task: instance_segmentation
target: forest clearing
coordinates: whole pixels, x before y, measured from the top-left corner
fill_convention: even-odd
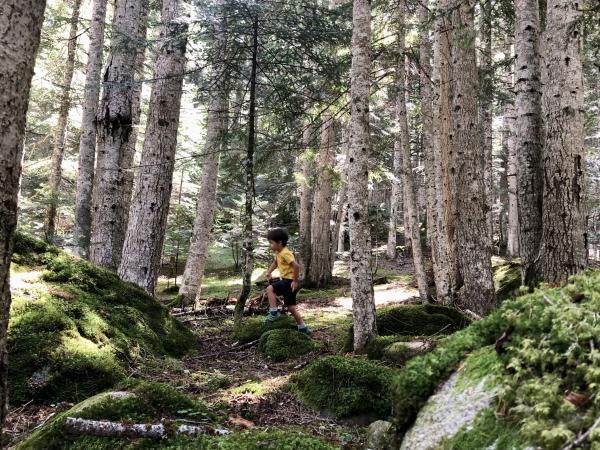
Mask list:
[[[3,0],[0,4],[0,366],[0,447],[13,449],[424,450],[600,450],[600,235],[598,231],[600,175],[600,3],[592,0]]]

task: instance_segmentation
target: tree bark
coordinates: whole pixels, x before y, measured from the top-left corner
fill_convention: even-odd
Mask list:
[[[516,117],[514,141],[517,155],[517,201],[519,232],[519,251],[522,263],[522,283],[531,286],[535,283],[537,276],[535,272],[536,261],[538,257],[542,232],[542,202],[543,190],[542,157],[542,138],[543,126],[541,113],[541,75],[539,42],[540,25],[538,0],[516,0],[515,9],[515,46],[516,60],[515,65]]]
[[[11,302],[10,283],[10,267],[17,216],[17,204],[29,95],[46,3],[45,0],[5,0],[0,7],[0,95],[0,238],[1,246],[0,273],[0,429],[4,424],[7,412],[8,394],[8,371],[7,332]]]
[[[333,186],[333,169],[335,157],[335,130],[334,121],[331,115],[326,114],[323,119],[319,152],[316,162],[316,179],[314,192],[313,207],[311,217],[311,250],[310,265],[306,282],[308,286],[323,287],[330,283],[332,275],[331,258],[331,229]]]
[[[487,238],[486,209],[483,179],[480,148],[480,136],[478,118],[478,84],[473,13],[474,3],[470,0],[455,4],[452,14],[453,29],[452,66],[454,92],[452,105],[454,128],[452,142],[456,165],[454,175],[457,188],[457,210],[459,210],[456,233],[460,270],[463,283],[459,299],[462,306],[480,315],[489,311],[495,304],[495,297],[491,266],[491,256]]]
[[[134,86],[135,63],[138,47],[136,41],[142,9],[142,0],[116,0],[111,48],[104,77],[104,89],[96,121],[97,139],[97,161],[93,192],[92,221],[90,244],[90,262],[113,271],[117,271],[121,259],[124,237],[122,218],[126,216],[128,204],[123,202],[126,179],[124,160],[131,144],[133,117],[132,107]]]
[[[251,291],[251,278],[254,266],[253,210],[254,188],[254,159],[256,131],[256,100],[258,53],[258,17],[254,17],[252,31],[253,32],[250,86],[249,112],[248,127],[248,141],[245,165],[245,205],[243,221],[243,232],[244,266],[242,290],[235,306],[234,313],[234,328],[237,329],[241,326],[245,305]]]
[[[404,218],[404,207],[403,202],[404,196],[403,194],[404,188],[402,184],[402,150],[396,140],[394,143],[392,175],[392,185],[390,203],[390,213],[388,227],[388,235],[386,249],[388,259],[395,259],[397,255],[397,229],[399,220],[401,216]],[[407,221],[403,220],[404,226],[404,232],[405,244],[410,240],[407,229]]]
[[[506,121],[508,128],[507,144],[508,148],[507,173],[508,214],[507,231],[507,255],[511,257],[519,257],[519,227],[517,195],[517,154],[518,150],[516,146],[515,137],[515,130],[516,124],[515,109],[513,104],[508,104],[506,110]]]
[[[371,336],[376,335],[375,312],[371,268],[370,232],[368,210],[368,175],[370,147],[369,105],[371,45],[370,0],[354,0],[353,11],[352,55],[350,101],[351,112],[350,129],[349,176],[348,188],[351,280],[351,288],[353,303],[354,349],[360,352]]]
[[[311,249],[311,220],[312,213],[314,192],[313,188],[314,166],[313,156],[311,150],[311,144],[313,140],[313,126],[307,125],[304,129],[302,139],[302,147],[304,152],[301,158],[302,164],[300,184],[299,228],[300,236],[300,241],[301,279],[305,281],[310,267]]]
[[[539,272],[546,281],[553,283],[564,282],[571,275],[587,268],[587,251],[585,175],[584,128],[583,104],[584,99],[581,53],[581,22],[583,13],[580,5],[570,0],[548,0],[546,30],[542,37],[544,62],[542,72],[543,97],[542,101],[543,113],[546,125],[544,138],[543,167],[544,187],[543,191],[542,242],[540,251]]]
[[[226,150],[227,117],[228,113],[228,90],[226,85],[228,76],[224,71],[224,67],[215,61],[212,71],[214,78],[220,81],[216,83],[217,92],[211,95],[207,120],[207,131],[201,187],[198,196],[196,217],[194,223],[188,256],[179,293],[184,303],[188,304],[194,301],[198,302],[200,298],[202,281],[209,248],[214,220],[214,211],[216,206],[219,165],[221,152]],[[226,18],[220,18],[214,30],[213,45],[213,54],[225,55],[226,49]]]
[[[63,71],[58,119],[54,132],[53,149],[51,161],[50,175],[48,183],[50,195],[49,204],[46,211],[45,228],[45,239],[48,243],[53,241],[56,233],[56,219],[58,207],[58,200],[60,189],[60,185],[62,178],[62,164],[64,153],[66,132],[69,113],[71,105],[71,87],[74,71],[78,35],[77,34],[81,5],[81,0],[73,0],[69,34],[67,49],[67,57],[64,64]]]
[[[347,176],[348,156],[348,149],[349,147],[347,143],[348,135],[347,127],[345,126],[342,133],[342,139],[344,151],[344,159],[340,164],[338,170],[340,174],[340,186],[338,195],[336,216],[331,246],[331,268],[334,268],[336,257],[336,252],[344,252],[343,237],[343,224],[347,215],[346,203],[347,193],[347,184],[348,180]]]
[[[398,47],[399,59],[396,70],[396,84],[397,88],[396,107],[396,118],[399,130],[396,141],[401,153],[402,169],[402,182],[404,189],[405,210],[408,221],[408,234],[412,243],[412,250],[414,269],[420,296],[422,302],[428,302],[428,285],[424,267],[418,215],[418,208],[414,177],[411,160],[410,135],[409,137],[406,103],[406,90],[405,45],[405,31],[406,23],[404,2],[400,2],[398,8]]]
[[[436,286],[438,299],[445,304],[451,304],[454,300],[459,281],[458,262],[458,256],[456,244],[456,188],[452,174],[455,169],[451,135],[453,127],[452,111],[452,54],[451,50],[452,28],[448,13],[449,7],[448,0],[440,0],[437,20],[435,24],[434,67],[433,71],[435,87],[433,100],[434,110],[433,118],[434,136],[433,146],[434,150],[437,203],[437,224],[440,261],[438,267],[440,272],[436,278],[441,284]]]
[[[94,0],[90,31],[90,40],[86,70],[79,152],[79,158],[76,194],[74,238],[75,242],[75,253],[84,258],[89,257],[89,248],[91,224],[92,185],[93,187],[96,144],[95,118],[99,100],[105,23],[107,7],[107,0]]]
[[[123,280],[133,282],[149,293],[153,295],[160,263],[170,201],[178,131],[183,79],[186,61],[185,55],[187,42],[187,25],[181,21],[181,6],[179,0],[163,0],[161,18],[161,48],[155,64],[155,83],[152,89],[145,137],[141,160],[142,164],[139,171],[134,198],[132,203],[119,273]]]

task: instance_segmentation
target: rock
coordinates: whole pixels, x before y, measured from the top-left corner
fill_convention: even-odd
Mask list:
[[[402,364],[412,357],[430,350],[434,346],[433,341],[429,341],[415,340],[416,341],[404,342],[396,342],[384,348],[383,353],[383,357],[388,360],[398,364]]]
[[[367,431],[366,449],[371,450],[394,450],[398,448],[397,441],[396,430],[392,423],[383,420],[379,420],[370,424]]]
[[[495,387],[491,385],[489,374],[482,373],[495,355],[490,348],[483,352],[478,352],[469,357],[462,368],[452,374],[449,378],[427,402],[418,414],[414,424],[405,435],[400,446],[400,450],[431,450],[436,449],[444,438],[448,439],[464,427],[471,426],[479,412],[489,407],[495,395]]]

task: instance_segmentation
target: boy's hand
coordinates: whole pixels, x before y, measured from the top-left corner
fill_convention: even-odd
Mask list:
[[[270,282],[272,279],[272,275],[271,273],[267,273],[266,275],[266,279]]]
[[[299,286],[297,281],[292,281],[291,286],[292,293],[293,292],[297,291]]]

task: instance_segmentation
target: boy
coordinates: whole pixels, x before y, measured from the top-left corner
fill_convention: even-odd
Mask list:
[[[269,268],[266,275],[269,282],[272,280],[272,272],[277,268],[279,271],[281,280],[270,284],[267,288],[267,293],[270,307],[269,312],[262,323],[267,323],[272,321],[280,315],[277,305],[277,296],[280,295],[284,297],[284,304],[288,309],[296,321],[298,327],[298,331],[310,335],[310,331],[304,323],[302,318],[296,307],[296,296],[299,289],[298,278],[300,267],[296,261],[291,251],[287,248],[288,234],[284,229],[278,228],[269,231],[267,235],[270,250],[276,254],[273,262]]]

